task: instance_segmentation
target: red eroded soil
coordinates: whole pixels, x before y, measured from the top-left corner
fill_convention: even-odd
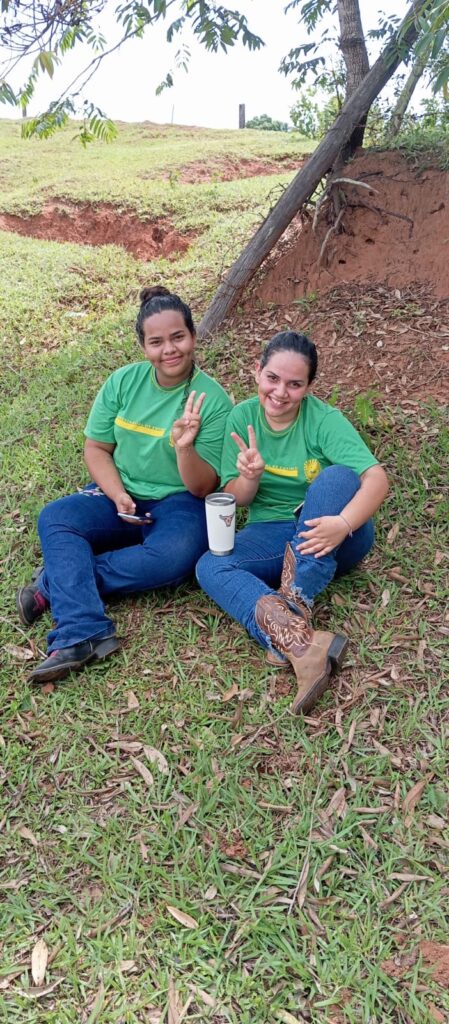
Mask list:
[[[329,208],[319,217],[314,230],[311,218],[301,222],[297,219],[274,252],[269,257],[257,284],[256,295],[265,306],[268,302],[286,303],[312,292],[325,293],[337,285],[352,282],[381,282],[391,288],[401,289],[415,282],[425,282],[436,297],[449,298],[449,175],[444,171],[433,169],[418,172],[400,152],[381,152],[362,152],[343,170],[341,176],[355,180],[356,184],[342,183],[347,203],[337,232],[332,231],[336,213]]]
[[[179,172],[179,180],[184,183],[200,183],[214,181],[228,181],[262,175],[266,176],[282,173],[288,171],[298,171],[306,160],[299,154],[297,158],[285,157],[269,160],[262,158],[232,158],[203,161],[198,160],[182,167]],[[169,173],[165,177],[170,178]]]
[[[92,205],[53,201],[47,203],[41,213],[25,217],[4,213],[0,213],[0,230],[12,231],[25,236],[61,242],[72,242],[96,246],[112,244],[121,245],[138,259],[147,260],[159,257],[166,257],[186,251],[194,236],[178,232],[168,220],[144,221],[135,215],[117,211],[113,206],[106,204]]]

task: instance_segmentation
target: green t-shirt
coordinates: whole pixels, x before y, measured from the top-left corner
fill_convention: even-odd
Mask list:
[[[186,489],[178,470],[175,450],[171,432],[172,423],[181,416],[187,399],[184,382],[173,387],[162,387],[158,384],[154,369],[146,360],[119,368],[104,383],[93,404],[84,433],[89,439],[115,445],[113,459],[126,489],[133,497],[159,499]],[[196,390],[196,398],[202,392],[207,393],[201,409],[201,424],[194,446],[199,456],[212,466],[219,476],[225,421],[233,404],[221,385],[197,367],[187,391]]]
[[[302,400],[298,416],[293,424],[281,431],[271,430],[257,396],[242,402],[231,411],[227,422],[221,469],[221,486],[237,476],[236,461],[239,452],[236,444],[229,435],[232,430],[248,443],[248,424],[254,427],[258,448],[265,462],[265,470],[261,477],[258,490],[249,508],[248,522],[284,520],[293,518],[295,508],[303,502],[308,487],[324,467],[334,464],[345,465],[360,475],[377,461],[353,426],[341,412],[313,396],[308,395]]]

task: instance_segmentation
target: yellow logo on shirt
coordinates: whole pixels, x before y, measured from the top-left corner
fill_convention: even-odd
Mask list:
[[[291,468],[275,466],[265,465],[265,471],[273,475],[282,476],[280,477],[297,478],[298,476],[298,468]]]
[[[307,460],[304,464],[304,471],[305,477],[308,483],[314,481],[321,471],[322,468],[320,462],[316,459],[312,458]]]
[[[118,416],[115,419],[115,424],[127,430],[156,437],[163,437],[165,433],[165,429],[139,424],[126,420]]]

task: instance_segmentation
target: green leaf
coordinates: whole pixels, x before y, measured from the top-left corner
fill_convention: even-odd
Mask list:
[[[41,51],[36,58],[34,62],[34,67],[43,69],[42,70],[47,72],[50,78],[52,78],[54,73],[54,67],[57,60],[55,55],[50,51]]]
[[[12,105],[17,105],[18,100],[14,92],[9,84],[6,80],[2,79],[0,82],[0,103],[8,103]]]
[[[449,65],[445,65],[440,72],[436,78],[433,84],[433,89],[434,93],[443,90],[443,92],[447,90],[447,86],[449,81]]]

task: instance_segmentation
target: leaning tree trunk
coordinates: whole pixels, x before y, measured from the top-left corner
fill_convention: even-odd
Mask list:
[[[358,0],[337,0],[337,9],[340,27],[339,47],[342,53],[346,68],[346,83],[345,102],[350,98],[369,72],[369,61],[362,24]],[[366,115],[355,127],[350,138],[346,144],[340,158],[342,165],[346,162],[358,147],[362,145],[366,123]]]
[[[405,114],[417,85],[425,69],[431,50],[430,45],[419,54],[412,67],[409,75],[399,96],[390,118],[387,128],[387,138],[391,140],[396,137],[400,130]]]
[[[415,0],[401,24],[363,81],[344,105],[340,113],[306,164],[297,174],[229,271],[225,279],[218,289],[199,326],[198,335],[202,337],[212,333],[236,304],[240,295],[283,232],[304,203],[313,193],[323,176],[330,170],[342,148],[350,138],[355,128],[367,114],[373,102],[389,80],[418,37],[419,31],[415,18],[428,4],[429,0]]]

